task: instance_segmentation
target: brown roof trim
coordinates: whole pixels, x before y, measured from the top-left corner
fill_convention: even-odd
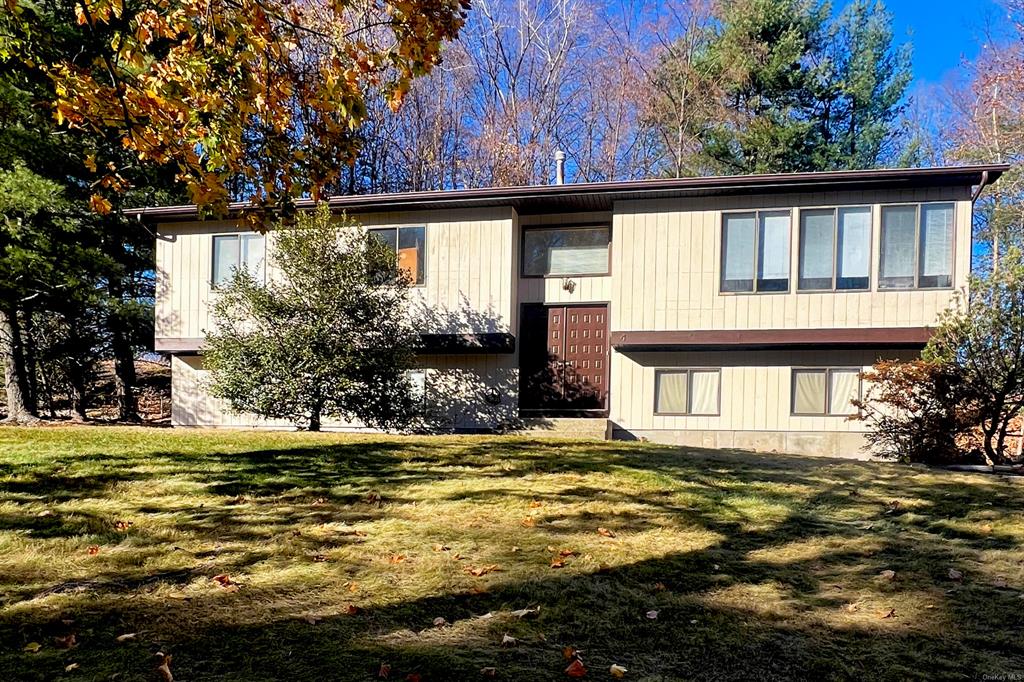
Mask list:
[[[525,210],[547,206],[567,206],[583,203],[593,208],[610,209],[612,201],[697,196],[713,194],[740,194],[761,191],[797,191],[884,188],[894,189],[939,186],[958,186],[971,187],[983,184],[983,175],[987,172],[987,183],[994,183],[1009,167],[1009,163],[954,167],[861,170],[655,179],[629,181],[464,189],[330,197],[327,201],[334,210],[360,212],[387,210],[439,208],[466,208],[478,206],[510,206]],[[196,205],[128,209],[125,214],[155,220],[190,220],[198,217]],[[240,201],[229,206],[229,214],[235,215],[251,206]],[[297,208],[311,208],[315,202],[304,199],[297,202]]]
[[[418,352],[429,354],[513,353],[515,349],[515,336],[507,333],[462,333],[458,334],[420,334],[422,345]],[[154,341],[154,351],[175,354],[194,354],[202,351],[205,346],[205,338],[165,337],[157,337]]]
[[[616,331],[611,333],[611,346],[621,350],[671,350],[720,349],[854,347],[923,347],[931,336],[931,329],[924,327],[896,327],[892,328],[775,329],[739,330],[649,331]]]

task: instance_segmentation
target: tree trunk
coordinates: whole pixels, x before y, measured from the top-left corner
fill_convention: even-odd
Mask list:
[[[24,398],[30,412],[35,415],[39,415],[40,401],[38,381],[39,370],[35,352],[34,324],[32,310],[28,309],[23,312],[23,322],[24,333],[20,334],[19,343],[21,351],[25,382],[23,388],[25,392]],[[18,329],[16,325],[16,334]]]
[[[86,408],[86,391],[84,378],[81,376],[73,376],[69,378],[70,394],[70,416],[72,421],[77,422],[83,422],[87,421]]]
[[[121,322],[117,315],[113,314],[110,319],[109,328],[114,359],[114,378],[115,392],[118,410],[118,420],[135,422],[140,420],[135,403],[134,388],[136,384],[136,375],[133,355],[131,345],[122,327]]]
[[[4,382],[7,399],[7,416],[5,421],[9,423],[30,423],[37,420],[25,400],[24,388],[25,384],[24,371],[19,345],[19,336],[17,326],[17,318],[8,310],[0,308],[0,360],[4,367]]]

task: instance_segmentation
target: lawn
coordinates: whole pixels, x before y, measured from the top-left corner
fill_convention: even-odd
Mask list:
[[[611,679],[610,666],[624,666],[626,680],[1014,678],[1024,673],[1024,487],[1017,480],[870,463],[624,443],[487,438],[399,438],[99,428],[0,429],[0,680],[158,680],[156,651],[171,655],[169,666],[176,680],[371,680],[386,672],[392,680],[567,680],[566,646],[577,651],[590,679]]]

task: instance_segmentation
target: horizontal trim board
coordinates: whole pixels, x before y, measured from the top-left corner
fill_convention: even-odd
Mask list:
[[[1005,163],[972,166],[899,169],[885,169],[681,178],[505,187],[497,187],[384,194],[333,196],[326,201],[336,211],[360,212],[433,208],[467,208],[485,206],[512,206],[521,214],[532,214],[550,211],[610,211],[615,201],[674,198],[736,194],[740,195],[758,191],[791,192],[890,189],[909,189],[927,187],[971,187],[996,181],[1010,166]],[[129,209],[125,214],[152,221],[176,221],[197,219],[199,213],[195,204]],[[228,215],[237,216],[256,209],[245,201],[228,205]],[[310,209],[316,204],[310,199],[300,199],[294,203],[298,210]]]
[[[485,353],[515,353],[515,337],[508,333],[464,333],[462,334],[421,334],[422,347],[418,351],[424,354],[462,354]],[[175,354],[192,354],[204,350],[205,338],[155,338],[154,351]]]
[[[611,333],[611,347],[621,350],[711,350],[725,347],[735,349],[802,348],[882,346],[915,348],[924,346],[932,334],[928,327],[894,327],[890,328],[777,329],[737,330],[719,330],[615,331]]]

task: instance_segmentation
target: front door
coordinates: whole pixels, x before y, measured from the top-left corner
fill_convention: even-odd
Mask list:
[[[548,306],[537,304],[524,305],[520,333],[520,406],[523,411],[554,416],[562,415],[597,416],[607,410],[608,386],[608,324],[607,305]]]

